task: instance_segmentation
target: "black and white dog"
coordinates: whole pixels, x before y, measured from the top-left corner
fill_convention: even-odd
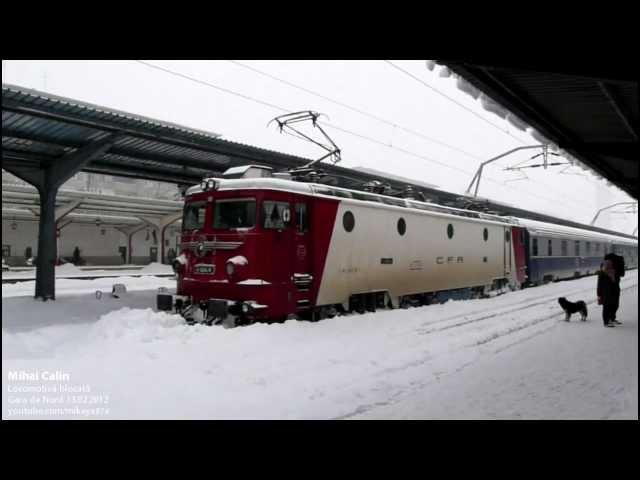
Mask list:
[[[570,302],[564,297],[558,298],[558,302],[564,311],[566,315],[565,321],[569,321],[572,314],[580,312],[582,322],[586,320],[588,314],[586,305],[584,301]]]

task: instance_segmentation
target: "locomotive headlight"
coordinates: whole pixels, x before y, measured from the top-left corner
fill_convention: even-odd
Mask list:
[[[202,190],[204,191],[213,190],[215,189],[216,185],[215,179],[205,179],[203,180],[202,180],[200,185]]]
[[[180,270],[182,265],[179,261],[175,260],[172,263],[172,268],[175,274],[179,273]]]
[[[183,270],[187,262],[186,255],[182,254],[177,257],[176,257],[172,263],[172,267],[174,271],[174,273],[178,274],[179,273]]]
[[[226,265],[226,272],[228,276],[232,276],[235,272],[235,267],[234,263],[230,262],[227,262]]]
[[[243,303],[241,307],[243,313],[248,314],[250,310],[250,305],[246,303]]]

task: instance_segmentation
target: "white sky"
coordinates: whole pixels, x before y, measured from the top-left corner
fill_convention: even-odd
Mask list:
[[[439,68],[429,72],[424,61],[393,61],[399,66],[497,126],[492,125],[382,61],[246,61],[242,63],[434,139],[452,145],[456,150],[434,143],[249,70],[229,61],[149,61],[153,64],[291,111],[314,110],[329,115],[329,123],[397,148],[392,148],[327,127],[327,132],[342,151],[342,167],[364,166],[433,184],[444,190],[463,193],[481,161],[518,146],[540,143],[528,134],[517,129],[501,118],[483,109],[479,102],[458,89],[454,79],[439,77]],[[319,148],[278,132],[273,124],[267,129],[266,124],[282,111],[131,61],[2,61],[2,81],[133,113],[221,134],[225,139],[312,158],[319,158],[323,153]],[[503,171],[504,167],[524,162],[539,151],[529,150],[516,153],[486,167],[478,195],[516,206],[588,224],[599,208],[618,202],[633,201],[627,194],[577,167],[560,174],[561,167],[526,169],[527,180],[513,181],[521,176],[516,173]],[[637,214],[621,214],[602,212],[596,225],[630,234],[637,225]]]

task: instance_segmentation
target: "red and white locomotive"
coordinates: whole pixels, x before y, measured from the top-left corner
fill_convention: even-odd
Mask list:
[[[284,174],[272,174],[268,167],[248,166],[229,169],[222,179],[210,178],[186,191],[182,226],[181,253],[173,263],[178,279],[176,294],[158,294],[158,309],[179,311],[188,322],[218,323],[225,320],[238,324],[294,318],[320,319],[347,311],[362,311],[424,303],[457,295],[479,295],[493,289],[519,288],[527,281],[527,263],[530,257],[527,230],[517,219],[452,208],[414,200],[291,180]]]

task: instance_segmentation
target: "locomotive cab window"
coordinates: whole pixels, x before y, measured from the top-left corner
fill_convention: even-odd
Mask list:
[[[256,208],[256,203],[255,199],[220,199],[215,202],[214,217],[214,223],[213,228],[220,229],[251,228],[255,226]]]
[[[309,221],[308,216],[307,205],[302,203],[295,203],[295,210],[297,231],[300,233],[306,233],[309,229]]]
[[[205,202],[194,202],[185,205],[183,213],[183,230],[192,230],[201,229],[204,225],[205,220],[206,204]]]
[[[263,201],[263,227],[266,229],[283,229],[287,227],[290,221],[290,216],[289,203],[285,202],[267,201]]]

